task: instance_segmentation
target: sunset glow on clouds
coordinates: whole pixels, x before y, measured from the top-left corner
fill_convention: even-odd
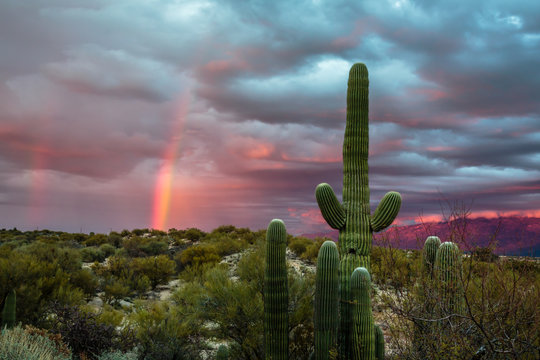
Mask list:
[[[283,218],[291,233],[310,233],[328,229],[319,216],[313,192],[317,184],[328,181],[339,194],[342,186],[341,154],[345,119],[346,82],[350,66],[358,61],[366,63],[370,72],[370,188],[373,209],[387,190],[401,191],[404,203],[397,222],[403,224],[425,219],[441,219],[441,200],[470,202],[475,216],[521,215],[540,216],[540,81],[540,3],[529,1],[426,2],[409,0],[346,2],[335,1],[267,2],[235,1],[78,1],[46,0],[33,2],[0,0],[0,227],[28,229],[45,228],[72,231],[106,231],[147,227],[167,228],[199,227],[207,231],[224,223],[263,229],[272,218]]]

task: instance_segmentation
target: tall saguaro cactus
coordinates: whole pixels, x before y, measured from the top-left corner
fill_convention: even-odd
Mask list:
[[[323,217],[332,228],[339,230],[339,249],[341,254],[340,269],[341,303],[341,318],[339,334],[340,354],[340,359],[349,359],[351,344],[350,338],[351,314],[350,276],[355,268],[363,267],[370,271],[370,256],[373,232],[381,231],[390,225],[398,214],[401,204],[401,195],[396,192],[388,192],[383,198],[372,216],[371,215],[368,174],[368,155],[369,145],[368,114],[369,110],[368,97],[368,71],[364,64],[357,63],[350,69],[347,94],[347,108],[346,125],[343,148],[344,175],[343,180],[343,204],[340,203],[330,185],[325,183],[318,185],[315,192],[317,201]]]
[[[15,290],[13,290],[6,296],[2,313],[2,328],[6,327],[10,328],[14,327],[16,320],[16,295]]]
[[[286,241],[287,237],[285,225],[280,219],[275,219],[270,222],[267,230],[266,255],[266,261],[264,283],[264,327],[265,349],[265,358],[268,360],[286,360],[288,357],[288,290],[286,260]]]
[[[315,343],[314,358],[317,360],[328,360],[330,352],[335,349],[338,324],[338,312],[339,282],[338,278],[339,260],[339,256],[337,247],[333,241],[325,241],[320,248],[317,260],[316,275],[316,283],[314,307],[314,326],[315,330],[314,337]]]

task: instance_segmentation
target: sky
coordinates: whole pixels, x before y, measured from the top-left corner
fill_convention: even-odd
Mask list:
[[[447,204],[466,204],[475,216],[519,215],[540,217],[540,1],[415,1],[409,0],[313,1],[16,0],[0,0],[0,228],[39,229],[94,232],[150,227],[160,229],[197,227],[207,231],[224,224],[262,229],[274,218],[283,218],[290,233],[310,233],[329,229],[319,213],[313,192],[318,183],[328,182],[342,198],[342,146],[345,124],[347,75],[355,62],[366,63],[370,78],[370,144],[369,175],[372,212],[386,191],[400,191],[403,201],[396,225],[440,219]]]

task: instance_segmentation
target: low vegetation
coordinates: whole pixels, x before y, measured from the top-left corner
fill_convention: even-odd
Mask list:
[[[196,229],[161,231],[141,229],[103,234],[74,234],[44,230],[23,232],[15,229],[0,231],[0,299],[2,308],[8,293],[16,292],[16,325],[3,330],[0,339],[0,358],[13,359],[188,359],[215,358],[219,347],[232,359],[263,359],[263,301],[265,232],[223,225],[209,233]],[[382,247],[373,247],[371,259],[374,291],[373,301],[375,321],[381,325],[387,341],[387,358],[420,359],[427,352],[446,359],[538,359],[540,312],[536,303],[540,295],[540,267],[537,261],[496,258],[489,249],[478,249],[463,259],[463,272],[460,278],[464,291],[464,312],[452,318],[451,325],[443,330],[431,327],[418,337],[418,325],[438,319],[423,306],[426,298],[434,294],[429,279],[422,274],[422,252],[400,250],[390,240]],[[313,349],[313,299],[315,282],[313,267],[323,240],[289,236],[286,241],[292,256],[306,264],[301,270],[292,266],[287,267],[289,290],[289,359],[306,359]]]

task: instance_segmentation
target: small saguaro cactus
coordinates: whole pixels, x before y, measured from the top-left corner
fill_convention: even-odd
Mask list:
[[[445,242],[440,245],[436,255],[435,265],[434,270],[437,283],[438,294],[442,313],[446,315],[453,314],[461,314],[463,310],[463,303],[464,299],[461,281],[462,264],[461,253],[458,246],[452,242]]]
[[[288,288],[286,258],[286,245],[287,235],[285,225],[282,220],[274,219],[270,223],[267,229],[266,242],[266,261],[264,283],[264,323],[265,357],[268,360],[286,360],[288,357]]]
[[[350,276],[356,267],[365,267],[369,272],[370,268],[370,257],[372,242],[372,233],[380,231],[389,226],[398,214],[401,204],[401,197],[399,193],[390,191],[386,194],[373,214],[371,215],[368,173],[368,152],[369,148],[368,111],[368,72],[365,64],[357,63],[351,67],[348,81],[346,126],[343,147],[343,204],[340,203],[330,185],[325,183],[318,185],[315,193],[317,201],[323,217],[331,228],[339,229],[339,247],[341,258],[340,264],[341,320],[339,333],[340,353],[340,359],[349,359],[351,346],[349,333],[351,314]]]
[[[422,312],[422,317],[427,317],[431,320],[435,315],[435,310],[438,305],[435,293],[436,282],[434,280],[434,271],[436,256],[438,250],[441,243],[439,237],[435,236],[429,236],[425,241],[422,253],[422,272],[419,283],[418,281],[413,289],[417,294],[421,304],[420,308]],[[433,336],[433,325],[432,321],[424,321],[419,319],[414,323],[413,342],[415,350],[419,357],[426,358],[425,340]]]
[[[223,345],[220,345],[217,352],[216,356],[216,360],[228,360],[229,353],[228,350],[227,346]]]
[[[436,256],[437,251],[441,243],[439,238],[436,236],[429,236],[426,240],[423,249],[422,255],[424,270],[425,274],[432,279],[433,274],[433,270],[435,262]]]
[[[16,295],[15,290],[11,290],[13,291],[9,292],[5,299],[4,305],[2,313],[2,328],[13,328],[15,324],[16,320]]]
[[[354,270],[351,277],[351,289],[353,301],[352,304],[352,313],[353,321],[351,330],[352,344],[351,359],[356,360],[375,360],[375,331],[372,312],[370,292],[371,294],[371,278],[368,270],[363,267],[359,267]]]
[[[319,250],[317,261],[314,306],[314,326],[315,330],[314,337],[315,342],[314,359],[319,360],[329,360],[331,350],[337,350],[336,343],[338,321],[339,281],[338,277],[339,263],[339,256],[336,244],[332,241],[325,241]]]
[[[375,359],[378,360],[384,360],[385,354],[385,346],[384,335],[382,330],[379,325],[376,324],[374,325],[375,329]]]

